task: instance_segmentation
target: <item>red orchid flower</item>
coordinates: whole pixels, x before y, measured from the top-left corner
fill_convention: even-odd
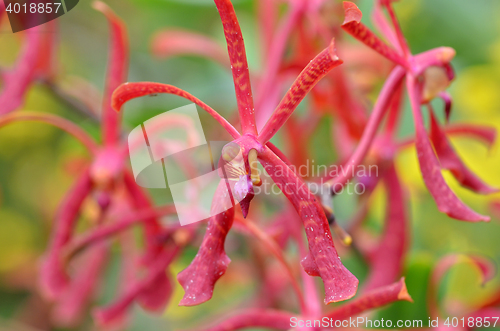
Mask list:
[[[232,70],[242,134],[210,107],[189,93],[170,85],[148,82],[123,84],[113,93],[112,104],[114,109],[119,110],[124,103],[131,99],[151,94],[166,93],[180,96],[197,104],[221,124],[234,140],[223,149],[223,155],[233,155],[235,143],[243,154],[248,185],[247,194],[252,195],[252,186],[261,184],[256,166],[258,161],[263,165],[266,171],[291,202],[303,221],[309,244],[310,253],[302,260],[302,266],[309,275],[321,277],[325,285],[326,304],[351,298],[356,292],[358,281],[342,264],[334,247],[328,223],[322,208],[307,186],[269,146],[268,142],[283,125],[306,95],[330,70],[342,63],[336,54],[333,42],[307,65],[295,81],[260,132],[257,131],[251,85],[243,38],[233,6],[229,0],[215,0],[223,25]],[[202,303],[211,298],[215,282],[223,275],[230,260],[224,252],[224,240],[233,223],[234,211],[233,208],[210,218],[205,237],[197,255],[189,267],[177,276],[186,293],[180,305],[194,305]],[[243,214],[247,216],[248,203],[242,205]],[[218,205],[220,197],[215,195],[213,205]]]
[[[402,80],[406,77],[408,94],[410,99],[416,130],[416,147],[421,171],[426,185],[437,204],[439,210],[456,219],[473,222],[482,221],[488,221],[489,217],[478,214],[465,205],[451,190],[445,182],[440,170],[447,167],[462,185],[479,193],[491,193],[497,190],[485,184],[470,172],[460,160],[439,129],[437,121],[433,121],[432,145],[426,132],[420,108],[421,104],[427,104],[435,97],[444,97],[446,104],[450,105],[450,98],[443,94],[446,88],[454,77],[453,71],[450,62],[456,53],[451,48],[441,47],[416,55],[412,55],[403,36],[392,7],[392,1],[385,1],[381,0],[376,2],[375,17],[375,22],[393,48],[386,44],[365,26],[361,22],[362,13],[352,2],[344,2],[345,18],[342,28],[351,35],[391,61],[396,65],[384,86],[360,142],[359,146],[351,157],[349,166],[357,166],[367,153],[377,129],[386,112],[388,100]],[[336,177],[330,184],[342,183],[349,179],[349,175]],[[382,13],[381,8],[387,8],[393,27],[393,30]]]

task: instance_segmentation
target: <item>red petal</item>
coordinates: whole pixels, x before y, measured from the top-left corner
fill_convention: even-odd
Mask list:
[[[258,158],[266,171],[285,195],[292,203],[299,214],[303,222],[308,240],[310,253],[302,262],[304,269],[308,274],[320,276],[324,282],[326,295],[325,304],[346,300],[355,295],[358,285],[358,281],[342,264],[334,246],[328,222],[321,207],[314,196],[307,187],[286,164],[267,148]]]
[[[162,207],[152,208],[147,208],[133,212],[133,213],[128,212],[118,219],[112,219],[104,225],[102,225],[77,236],[65,247],[65,256],[72,256],[83,249],[92,244],[98,243],[103,240],[108,239],[114,235],[118,235],[119,233],[128,229],[132,226],[155,218],[170,214],[175,214],[176,210],[174,205],[167,205]]]
[[[18,112],[6,115],[0,117],[0,128],[13,122],[22,121],[32,121],[44,123],[60,128],[70,134],[82,143],[88,150],[92,154],[97,153],[98,146],[91,136],[77,125],[74,123],[66,119],[56,115],[38,112],[32,112],[25,111],[21,112]]]
[[[468,262],[481,273],[481,282],[483,286],[488,281],[492,279],[496,274],[496,269],[493,261],[483,256],[475,255],[471,255],[451,254],[445,256],[438,261],[432,273],[428,291],[428,307],[432,317],[436,317],[440,315],[440,311],[438,307],[438,290],[441,281],[450,268],[461,262]]]
[[[152,51],[155,56],[162,58],[166,58],[179,55],[195,55],[209,58],[219,63],[224,67],[229,68],[230,66],[227,57],[226,52],[221,45],[209,37],[193,32],[182,30],[165,30],[155,34],[152,41]]]
[[[409,243],[408,228],[408,222],[405,211],[406,208],[404,195],[405,193],[402,188],[394,166],[387,170],[384,180],[387,190],[386,222],[384,228],[384,233],[381,239],[379,247],[374,253],[371,266],[371,272],[365,286],[366,291],[390,284],[401,275],[404,261],[404,257]]]
[[[441,168],[449,170],[461,185],[475,192],[483,194],[490,194],[498,191],[499,190],[486,184],[468,169],[458,156],[448,140],[445,134],[439,125],[431,109],[430,113],[431,129],[430,136],[435,150],[438,156],[441,166]]]
[[[302,292],[298,283],[294,275],[292,268],[285,258],[282,249],[284,245],[280,247],[278,243],[274,240],[264,231],[259,228],[254,222],[250,221],[246,221],[236,217],[237,224],[239,224],[245,234],[250,234],[257,238],[267,250],[271,252],[276,258],[285,270],[286,274],[290,281],[296,293],[300,303],[301,310],[305,311],[307,309]],[[288,233],[284,235],[288,238]]]
[[[375,136],[390,103],[391,99],[396,92],[405,75],[405,70],[400,67],[395,67],[383,86],[367,124],[364,130],[360,141],[354,152],[345,164],[345,171],[343,171],[336,177],[328,181],[327,184],[333,189],[339,184],[344,185],[352,176],[355,172],[354,169],[359,166],[371,148]]]
[[[412,302],[413,301],[408,293],[405,283],[404,278],[401,278],[401,280],[390,285],[377,288],[350,302],[345,304],[326,315],[329,318],[336,320],[340,320],[349,319],[349,317],[357,315],[368,310],[384,306],[393,302],[401,300]]]
[[[389,43],[395,47],[397,51],[401,51],[401,48],[399,44],[398,38],[395,32],[386,18],[382,10],[382,5],[380,0],[374,0],[374,6],[372,14],[372,19],[377,29],[379,30]],[[359,20],[361,20],[361,16]]]
[[[114,303],[106,307],[95,309],[93,312],[94,317],[99,325],[109,327],[122,324],[130,307],[134,300],[140,298],[144,293],[149,292],[155,285],[158,279],[162,279],[165,274],[165,270],[177,253],[179,249],[175,247],[171,250],[166,249],[160,254],[155,262],[150,267],[147,274],[144,278],[129,286],[125,294]],[[149,297],[150,301],[146,302],[158,307],[153,297]],[[169,297],[171,293],[169,289]],[[164,292],[162,290],[159,294]]]
[[[460,135],[466,135],[476,139],[482,140],[486,144],[489,149],[495,144],[496,138],[497,133],[495,128],[486,126],[470,124],[454,124],[452,125],[446,126],[444,130],[447,134]]]
[[[288,46],[292,32],[299,24],[299,22],[305,11],[307,3],[302,1],[295,4],[289,7],[288,11],[280,23],[279,27],[269,29],[278,22],[269,22],[269,20],[275,20],[277,5],[274,1],[258,1],[261,17],[266,18],[259,27],[262,32],[266,32],[261,37],[270,43],[265,44],[270,48],[264,53],[265,65],[262,69],[266,74],[262,76],[257,89],[256,107],[259,111],[256,115],[259,130],[269,117],[273,108],[278,101],[279,96],[274,95],[277,93],[270,93],[273,89],[280,93],[281,87],[279,87],[279,79],[278,75],[283,65],[284,56]]]
[[[54,229],[52,233],[51,243],[47,253],[42,262],[40,273],[40,280],[43,293],[50,299],[54,299],[59,296],[64,289],[68,286],[68,277],[64,269],[64,265],[62,259],[62,248],[70,239],[83,202],[90,192],[92,188],[91,178],[87,169],[79,178],[65,198],[55,219]]]
[[[76,327],[81,321],[89,303],[95,293],[97,283],[107,260],[109,248],[107,244],[101,244],[93,247],[85,253],[83,263],[78,266],[78,272],[66,291],[62,293],[61,297],[57,302],[53,311],[53,317],[58,325],[66,327]]]
[[[398,42],[394,45],[398,45],[397,49],[400,49],[405,58],[408,58],[410,55],[410,51],[407,44],[406,39],[405,39],[399,23],[392,7],[392,2],[395,0],[380,0],[380,1],[384,7],[385,6],[388,12],[397,37]]]
[[[326,109],[330,109],[333,107],[335,113],[342,121],[339,126],[345,125],[349,134],[348,138],[352,137],[353,140],[358,141],[362,134],[368,118],[364,105],[357,101],[352,89],[347,79],[346,74],[342,68],[338,68],[328,77],[331,85],[325,91],[326,96],[325,105]],[[317,89],[312,91],[313,98],[316,94]]]
[[[336,54],[334,39],[332,40],[330,46],[317,55],[302,71],[292,85],[290,89],[284,97],[262,130],[259,136],[259,141],[264,144],[271,139],[292,114],[297,107],[304,98],[315,85],[331,70],[342,63]]]
[[[432,277],[433,286],[436,288],[439,286],[439,283],[450,268],[461,262],[468,262],[481,273],[481,284],[483,285],[494,278],[496,274],[496,269],[494,261],[484,256],[476,255],[472,255],[450,254],[440,259],[435,268],[433,272]]]
[[[147,194],[142,188],[138,186],[134,179],[133,175],[127,171],[124,174],[123,178],[125,186],[131,198],[131,201],[137,209],[143,209],[152,208],[152,203],[149,196]],[[161,227],[156,217],[150,217],[144,220],[144,224],[146,231],[146,248],[151,256],[156,254],[161,250],[161,246],[153,240],[158,236],[161,231]]]
[[[451,190],[446,183],[441,173],[441,167],[426,133],[420,108],[420,101],[414,76],[407,76],[409,98],[411,102],[416,132],[416,144],[417,154],[423,178],[426,185],[434,199],[440,211],[455,219],[473,222],[484,221],[489,221],[489,217],[478,214],[465,205]]]
[[[106,85],[103,100],[103,135],[104,143],[108,145],[116,144],[120,134],[119,115],[111,106],[111,100],[113,91],[126,81],[128,62],[128,40],[125,25],[121,19],[104,3],[96,0],[93,4],[93,8],[103,13],[109,22],[111,34],[111,48],[108,61],[108,68],[106,76]]]
[[[132,99],[148,95],[161,93],[172,94],[182,97],[196,104],[209,113],[215,120],[219,122],[230,135],[234,138],[240,137],[240,135],[236,129],[212,108],[197,98],[185,91],[171,85],[149,82],[140,82],[136,83],[125,83],[118,87],[114,92],[112,96],[112,106],[116,111],[120,110],[123,104]]]
[[[404,85],[401,80],[399,85],[393,94],[389,108],[386,127],[386,131],[390,136],[394,136],[398,127],[398,122],[401,116],[403,103],[404,99],[403,98]]]
[[[257,135],[257,130],[255,122],[255,115],[250,78],[244,42],[239,24],[232,4],[230,0],[214,0],[219,12],[222,22],[226,39],[233,77],[237,102],[243,133],[251,133]]]
[[[171,285],[169,280],[163,272],[155,278],[148,287],[145,288],[137,298],[140,304],[146,309],[153,311],[158,311],[163,309],[167,303],[171,293]],[[161,232],[161,226],[158,221],[159,220],[155,217],[145,218],[144,222],[146,246],[146,251],[143,263],[148,267],[152,266],[158,258],[158,255],[162,253],[162,245],[157,239]],[[132,175],[126,171],[124,178],[125,185],[129,193],[136,208],[141,209],[152,208],[152,204],[148,196],[136,183]]]
[[[404,67],[408,67],[407,61],[381,40],[370,30],[366,26],[360,22],[362,17],[362,13],[354,3],[346,1],[343,2],[344,6],[345,18],[341,27],[349,34],[391,61]]]
[[[185,306],[191,306],[200,304],[211,299],[216,281],[224,274],[230,261],[229,257],[225,253],[224,246],[226,235],[232,226],[234,218],[234,206],[221,213],[211,217],[208,223],[208,227],[199,250],[194,259],[188,267],[178,274],[177,279],[185,291],[185,295],[178,305]],[[226,181],[222,180],[219,184],[212,205],[212,210],[221,210],[220,205],[223,202],[222,197],[227,190]]]
[[[256,308],[239,312],[228,318],[218,323],[218,324],[203,330],[208,331],[229,331],[247,328],[267,328],[279,330],[286,330],[290,329],[290,322],[293,315],[288,312],[268,309],[260,309]]]
[[[41,26],[36,26],[26,31],[25,39],[22,50],[14,67],[10,70],[3,73],[3,89],[0,93],[0,114],[5,114],[17,109],[21,106],[24,100],[24,96],[27,90],[36,77],[39,61],[39,54],[43,51],[44,36],[48,33],[43,31]]]
[[[140,294],[137,296],[137,300],[140,305],[145,309],[149,311],[154,312],[161,313],[165,309],[172,294],[173,289],[172,284],[169,278],[166,273],[160,273],[157,277],[144,287]]]

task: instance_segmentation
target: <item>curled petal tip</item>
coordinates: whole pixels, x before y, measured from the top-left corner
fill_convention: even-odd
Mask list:
[[[412,303],[414,302],[409,293],[408,292],[405,282],[405,278],[403,276],[400,281],[401,283],[401,288],[398,294],[398,299],[400,300],[404,300],[408,301]]]
[[[358,23],[361,21],[362,17],[362,13],[357,6],[353,3],[348,1],[344,1],[343,4],[344,9],[345,17],[343,24],[349,23],[354,21]]]
[[[120,96],[120,94],[121,90],[125,89],[125,88],[128,83],[125,83],[121,85],[113,91],[111,99],[111,106],[116,112],[120,112],[122,106],[124,102]]]

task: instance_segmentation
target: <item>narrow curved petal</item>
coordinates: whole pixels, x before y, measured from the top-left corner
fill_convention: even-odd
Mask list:
[[[463,203],[450,189],[444,179],[441,173],[441,167],[429,140],[424,125],[420,107],[420,99],[414,76],[408,76],[407,80],[408,90],[410,100],[415,124],[416,136],[416,146],[418,159],[422,175],[425,183],[436,203],[440,211],[455,219],[472,222],[489,221],[489,217],[478,214]]]
[[[355,172],[354,170],[363,160],[371,147],[378,129],[386,113],[392,97],[397,90],[402,81],[405,76],[405,71],[402,67],[395,67],[386,81],[378,97],[363,133],[359,143],[354,152],[349,159],[345,166],[345,171],[343,171],[336,177],[330,180],[325,184],[329,185],[333,190],[338,185],[344,185],[352,176]]]
[[[240,137],[240,135],[236,129],[225,119],[212,108],[197,98],[185,91],[174,86],[165,84],[149,82],[138,82],[136,83],[126,83],[119,86],[114,92],[112,96],[112,106],[114,110],[119,111],[124,103],[132,99],[148,95],[156,94],[160,93],[171,94],[184,98],[196,104],[209,113],[216,121],[220,123],[229,134],[234,138]]]
[[[100,242],[120,233],[130,228],[131,226],[146,222],[149,220],[170,214],[174,214],[176,210],[174,205],[168,205],[162,207],[141,209],[132,213],[128,212],[119,219],[114,220],[114,219],[96,228],[82,234],[75,236],[70,243],[66,246],[64,256],[71,257],[91,245],[100,243]]]
[[[389,43],[395,47],[397,51],[401,53],[401,48],[399,45],[398,38],[394,30],[390,25],[383,13],[381,1],[375,0],[373,9],[372,14],[372,18],[373,22],[376,27],[382,34]]]
[[[444,130],[447,134],[458,135],[465,135],[482,141],[489,149],[493,146],[496,140],[497,135],[497,131],[494,127],[472,124],[453,124],[445,127]]]
[[[160,310],[164,308],[171,294],[171,285],[165,274],[165,273],[157,275],[149,287],[145,287],[137,299],[142,306],[149,310],[156,311]],[[156,216],[157,215],[144,219],[145,241],[145,254],[143,262],[147,268],[151,268],[155,266],[156,261],[162,253],[164,249],[162,243],[157,240],[162,231],[162,228]],[[153,207],[150,197],[136,183],[132,174],[127,171],[124,175],[125,186],[137,209],[145,209]]]
[[[401,275],[403,267],[404,259],[409,243],[408,228],[408,220],[405,212],[406,208],[406,204],[405,193],[398,178],[394,164],[388,169],[384,178],[384,182],[388,193],[387,200],[384,232],[380,240],[380,244],[374,253],[371,263],[371,273],[366,281],[365,290],[368,291],[390,284]]]
[[[158,279],[162,279],[166,272],[165,270],[171,262],[173,258],[178,254],[178,247],[174,247],[171,249],[164,249],[148,270],[147,274],[144,278],[137,281],[127,288],[126,292],[117,300],[112,304],[102,308],[94,309],[93,316],[98,324],[105,327],[111,327],[121,325],[125,319],[126,315],[132,304],[136,299],[140,298],[145,291],[149,291],[155,286]],[[168,295],[170,298],[171,291],[171,287]]]
[[[127,191],[131,198],[132,202],[137,209],[145,209],[153,207],[151,199],[143,189],[137,185],[132,174],[128,171],[126,171],[123,176],[125,187]],[[161,226],[157,218],[155,216],[144,219],[144,223],[147,241],[146,244],[146,248],[149,252],[151,259],[157,253],[161,251],[162,247],[159,243],[155,243],[154,239],[160,234],[161,230]]]
[[[431,109],[430,114],[431,127],[430,125],[430,134],[431,140],[439,160],[442,169],[450,170],[453,175],[461,185],[477,193],[488,194],[498,192],[498,189],[490,186],[485,183],[470,170],[469,170],[456,153],[441,127],[439,125],[432,110]]]
[[[293,316],[293,314],[283,311],[256,308],[254,309],[250,309],[239,312],[215,325],[203,330],[206,331],[230,331],[248,328],[268,328],[276,330],[286,330],[290,329],[290,320]]]
[[[279,104],[262,130],[259,136],[259,141],[264,144],[270,140],[274,135],[283,125],[292,114],[300,103],[314,86],[331,70],[342,63],[336,54],[335,44],[333,39],[330,46],[317,55],[303,70],[294,82],[289,90]]]
[[[325,304],[346,300],[354,296],[357,290],[358,280],[342,264],[334,246],[329,225],[322,208],[314,196],[307,187],[287,165],[266,147],[264,152],[259,155],[259,159],[264,168],[284,194],[293,205],[303,222],[309,245],[310,252],[302,261],[302,265],[307,273],[312,276],[320,276],[324,282],[326,295],[325,300]]]
[[[64,269],[64,262],[62,259],[62,250],[65,244],[69,242],[83,202],[90,193],[92,188],[91,179],[88,168],[78,179],[66,196],[65,200],[61,204],[59,211],[55,218],[55,222],[50,245],[48,251],[42,261],[40,273],[40,279],[42,291],[47,298],[52,299],[56,299],[69,284],[69,279]]]
[[[37,71],[39,54],[42,52],[45,33],[39,25],[26,31],[26,35],[23,47],[17,61],[12,69],[3,73],[3,88],[0,94],[0,114],[6,114],[17,109],[22,106],[26,92],[36,77]]]
[[[108,259],[109,248],[106,243],[101,243],[93,247],[87,252],[83,263],[78,266],[78,272],[75,277],[71,282],[67,290],[63,293],[53,309],[53,318],[58,326],[71,327],[76,327],[81,321],[87,309],[87,306],[90,302],[95,294],[99,281],[100,276],[104,270],[105,265]]]
[[[469,264],[480,272],[481,280],[481,284],[483,285],[490,280],[493,279],[496,274],[496,268],[493,261],[484,256],[472,255],[451,254],[443,257],[437,262],[432,272],[428,290],[428,303],[427,301],[429,311],[432,317],[440,316],[440,310],[438,306],[438,291],[440,283],[447,272],[458,263],[465,262]]]
[[[250,221],[246,221],[243,219],[235,218],[238,224],[247,232],[255,237],[274,255],[285,271],[288,278],[289,278],[293,288],[296,293],[300,303],[301,309],[303,312],[306,308],[305,302],[299,285],[293,273],[292,267],[287,262],[283,253],[282,247],[279,246],[277,242],[270,237],[267,233],[259,228],[254,222]]]
[[[438,287],[440,282],[448,271],[458,263],[465,262],[469,264],[480,272],[480,276],[481,284],[483,285],[494,278],[497,274],[496,267],[494,261],[489,258],[485,256],[479,255],[470,255],[454,254],[450,254],[445,256],[439,260],[435,267],[433,271],[432,278],[432,283],[435,288]]]
[[[192,55],[209,58],[220,64],[226,68],[230,68],[230,66],[226,52],[221,45],[210,37],[196,33],[184,30],[174,30],[170,29],[168,30],[160,31],[155,34],[151,43],[152,52],[156,57],[163,58],[167,58],[175,56]]]
[[[341,27],[345,31],[389,60],[404,67],[408,67],[407,61],[394,50],[387,45],[362,23],[361,24],[362,13],[354,3],[348,1],[344,1],[344,6],[345,18]]]
[[[223,212],[211,217],[209,220],[207,229],[201,245],[197,254],[189,266],[177,275],[177,279],[185,291],[184,297],[178,305],[185,306],[191,306],[200,304],[211,299],[215,284],[220,277],[224,274],[230,261],[231,261],[225,252],[224,247],[226,237],[233,224],[235,211],[233,206]],[[226,180],[221,180],[217,189],[215,195],[212,205],[212,210],[221,210],[220,206],[226,201],[222,197],[227,191]]]
[[[269,35],[270,40],[269,49],[265,56],[265,66],[262,71],[266,73],[262,77],[257,89],[256,98],[257,113],[256,115],[259,126],[268,119],[275,104],[274,102],[271,107],[266,107],[266,103],[273,99],[273,93],[268,92],[279,84],[278,74],[282,65],[285,52],[290,39],[291,34],[298,24],[299,21],[304,14],[306,2],[301,1],[295,3],[289,7],[288,11],[276,29],[266,31],[265,35]],[[276,7],[275,1],[271,0],[266,2],[265,6],[266,16],[272,15],[271,11]],[[260,7],[263,7],[259,0]],[[274,34],[270,31],[275,31]]]
[[[388,134],[394,136],[398,128],[398,124],[400,119],[402,115],[401,115],[403,108],[402,109],[404,98],[403,100],[404,85],[401,81],[399,85],[396,89],[393,94],[392,99],[389,106],[386,128]]]
[[[446,135],[459,136],[464,136],[478,140],[482,143],[490,150],[494,144],[496,140],[497,132],[495,128],[487,126],[474,124],[459,124],[454,124],[446,125],[443,129]],[[398,144],[399,148],[404,148],[412,145],[416,140],[412,137],[406,139],[402,141]]]
[[[37,112],[23,112],[25,111],[0,116],[0,128],[13,122],[26,121],[31,121],[45,123],[59,128],[70,134],[83,144],[91,154],[97,154],[98,146],[91,136],[74,123],[66,119],[56,115]]]
[[[404,278],[400,278],[402,279],[390,285],[377,288],[352,301],[351,301],[332,311],[326,315],[329,318],[336,320],[343,320],[361,313],[375,308],[382,307],[393,302],[403,300],[413,302],[407,290]]]
[[[113,145],[117,143],[120,132],[120,115],[114,111],[111,105],[111,100],[113,92],[119,86],[126,81],[128,66],[128,39],[125,25],[121,19],[105,4],[99,1],[95,1],[92,6],[105,15],[110,25],[110,36],[111,46],[108,61],[108,70],[107,70],[102,112],[103,120],[103,137],[105,145]]]
[[[230,0],[214,0],[220,15],[226,39],[229,56],[234,83],[240,119],[243,133],[248,133],[257,134],[257,130],[255,120],[255,113],[251,86],[250,77],[244,42],[240,27],[232,4]]]
[[[397,48],[401,50],[405,58],[409,58],[410,52],[407,43],[400,26],[394,11],[392,7],[392,3],[395,0],[380,0],[380,2],[387,10],[393,26],[397,39],[397,43],[392,44]]]

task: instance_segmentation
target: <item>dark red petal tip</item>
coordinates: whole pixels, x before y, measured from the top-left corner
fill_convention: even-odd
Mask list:
[[[183,306],[194,306],[205,302],[211,299],[215,284],[218,280],[225,272],[231,260],[226,254],[224,248],[225,241],[227,234],[231,228],[234,220],[235,208],[232,207],[223,212],[211,217],[208,223],[208,227],[199,250],[194,259],[188,267],[178,274],[177,279],[185,291],[185,295],[178,305]],[[211,211],[222,210],[221,206],[225,206],[226,202],[224,193],[227,188],[224,179],[219,184],[212,205]]]

